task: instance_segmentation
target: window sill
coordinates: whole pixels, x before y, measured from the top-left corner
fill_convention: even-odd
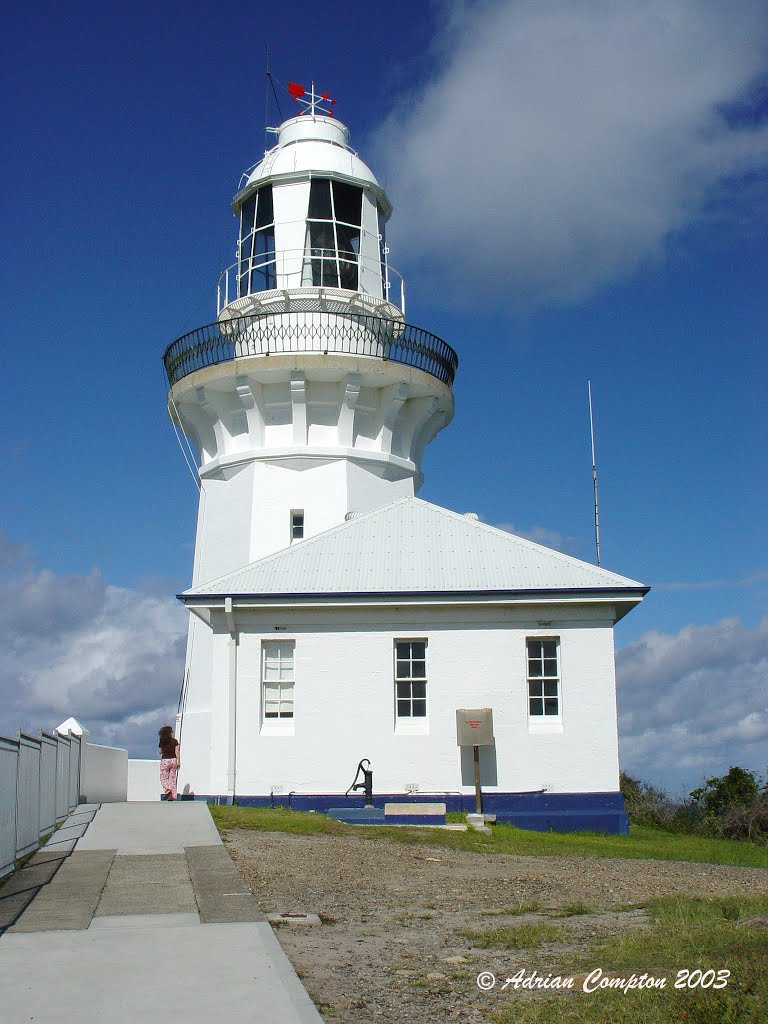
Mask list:
[[[563,725],[562,718],[558,717],[549,719],[543,718],[540,721],[529,717],[528,728],[529,734],[540,735],[563,734]]]
[[[397,719],[395,723],[395,735],[416,735],[421,736],[429,734],[429,724],[427,718],[422,718],[408,719],[404,718],[402,719]]]
[[[265,721],[262,723],[259,735],[264,736],[291,736],[295,735],[294,720],[281,722],[279,721]]]

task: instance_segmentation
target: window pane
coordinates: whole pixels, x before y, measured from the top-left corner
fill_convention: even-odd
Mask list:
[[[399,717],[410,717],[410,700],[402,700],[398,699],[397,704],[397,712]]]
[[[426,717],[426,700],[414,699],[413,702],[413,717]]]
[[[546,659],[544,662],[544,675],[549,676],[557,676],[557,659]]]
[[[266,261],[265,257],[274,255],[274,232],[272,228],[258,230],[256,233],[254,253],[257,258],[255,261],[257,265],[261,265]]]
[[[417,641],[410,644],[412,651],[412,657],[415,659],[425,659],[426,643]]]
[[[272,189],[272,185],[268,185],[258,190],[258,200],[256,222],[256,227],[262,227],[271,224],[274,219],[273,212]]]
[[[397,690],[397,694],[398,698],[409,698],[411,695],[411,683],[407,682],[397,682],[396,686]]]
[[[542,665],[541,661],[535,661],[529,660],[528,670],[529,676],[540,676],[543,674]]]
[[[310,191],[309,210],[308,214],[309,218],[318,218],[330,220],[332,216],[330,194],[330,182],[327,180],[321,180],[313,179],[311,183]]]
[[[541,641],[533,639],[527,641],[527,646],[529,657],[533,658],[541,656]]]
[[[543,712],[542,700],[539,698],[531,698],[529,701],[529,711],[530,715],[541,715]]]
[[[361,221],[362,189],[351,185],[334,181],[333,186],[335,213],[335,220],[360,226]]]
[[[538,697],[542,696],[542,681],[529,681],[529,696],[533,697],[538,696]]]
[[[412,677],[422,679],[426,677],[425,665],[425,661],[412,661]]]
[[[556,698],[546,698],[544,701],[545,715],[558,715],[558,702]]]
[[[413,697],[422,699],[426,698],[426,682],[415,682],[411,684],[412,694]]]
[[[256,197],[254,194],[244,203],[241,209],[241,239],[246,238],[252,231],[254,223],[254,217],[256,201]]]
[[[407,642],[396,642],[396,658],[405,660],[410,658],[410,651],[411,645]]]
[[[543,684],[544,689],[543,690],[544,696],[551,697],[557,697],[558,685],[556,681],[548,681]]]
[[[404,661],[398,661],[397,666],[396,677],[399,679],[408,679],[410,676],[410,662]]]
[[[542,641],[543,652],[544,658],[557,658],[557,642],[553,640]]]

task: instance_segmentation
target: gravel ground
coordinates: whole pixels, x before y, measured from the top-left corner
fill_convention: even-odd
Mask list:
[[[768,871],[692,863],[565,857],[527,857],[474,854],[437,847],[405,845],[386,840],[232,830],[224,833],[225,842],[264,912],[320,914],[322,926],[283,925],[276,928],[279,940],[328,1024],[454,1024],[488,1024],[489,1013],[512,997],[499,991],[480,992],[475,980],[480,971],[491,971],[501,980],[521,968],[557,974],[558,964],[600,937],[646,926],[646,914],[633,906],[666,894],[712,895],[745,894],[768,889]],[[534,950],[503,951],[477,948],[460,932],[545,922],[563,928],[566,938]],[[539,902],[540,912],[514,916],[502,913],[522,903]],[[562,912],[573,902],[592,907],[593,913],[570,917]]]

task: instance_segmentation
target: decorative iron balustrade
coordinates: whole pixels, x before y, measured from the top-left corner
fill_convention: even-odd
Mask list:
[[[410,366],[423,370],[449,386],[453,384],[459,359],[451,347],[440,338],[420,328],[405,322],[369,315],[338,311],[291,311],[248,315],[203,326],[178,338],[166,349],[163,359],[169,387],[199,369],[244,357],[307,352],[326,354],[335,353],[369,356]]]
[[[230,303],[251,295],[257,296],[263,293],[309,286],[345,289],[380,298],[398,307],[402,316],[406,315],[405,281],[401,273],[387,262],[388,247],[375,259],[356,253],[310,247],[297,249],[270,250],[236,262],[222,271],[217,282],[217,312],[221,313]]]

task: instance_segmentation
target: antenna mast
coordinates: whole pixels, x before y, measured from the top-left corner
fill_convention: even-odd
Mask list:
[[[588,380],[588,389],[589,409],[591,442],[592,464],[593,487],[594,493],[594,513],[596,556],[597,565],[600,566],[600,543],[599,520],[598,483],[596,464],[593,414],[592,399],[591,380]]]

